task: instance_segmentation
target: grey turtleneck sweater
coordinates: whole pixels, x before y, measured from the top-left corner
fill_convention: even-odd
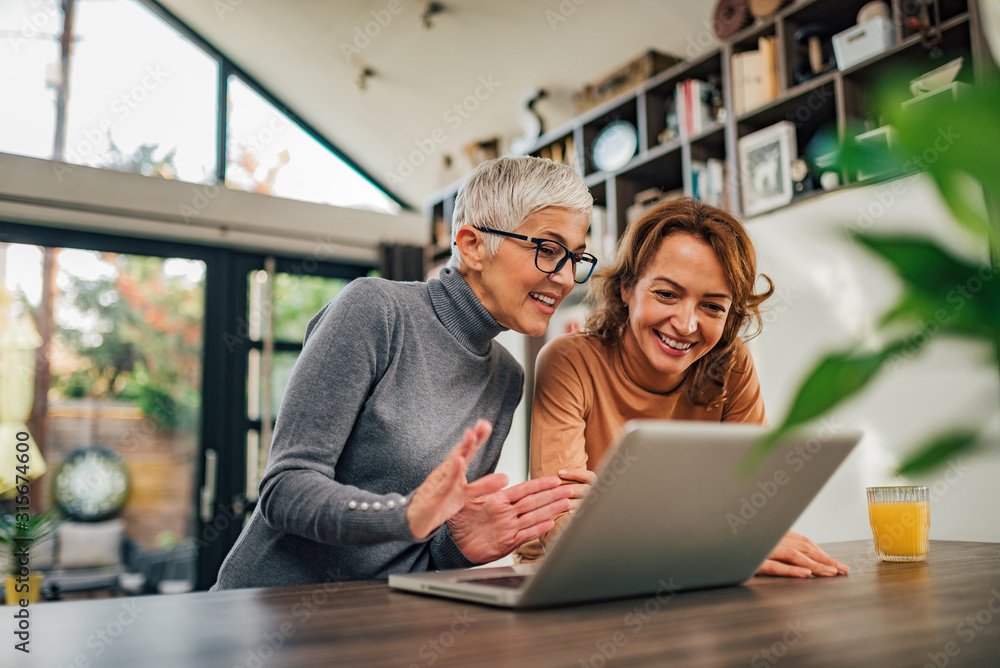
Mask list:
[[[493,338],[503,330],[457,271],[446,269],[426,283],[401,283],[372,278],[354,280],[313,318],[306,331],[303,350],[292,372],[279,411],[266,471],[260,484],[259,504],[221,567],[215,589],[245,588],[386,577],[390,574],[472,566],[450,536],[446,523],[424,541],[415,540],[405,519],[407,499],[480,417],[493,423],[493,433],[468,466],[470,481],[493,471],[523,389],[523,369]]]

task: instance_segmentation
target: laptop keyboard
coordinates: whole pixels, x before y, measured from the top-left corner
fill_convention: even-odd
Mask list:
[[[513,589],[520,588],[528,577],[527,575],[513,575],[511,576],[504,576],[488,578],[472,578],[461,580],[459,582],[467,582]]]

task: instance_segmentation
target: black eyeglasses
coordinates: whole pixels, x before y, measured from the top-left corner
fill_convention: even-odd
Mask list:
[[[533,243],[536,247],[535,262],[536,268],[544,273],[551,274],[559,272],[568,260],[572,262],[575,282],[579,284],[587,283],[596,266],[598,261],[596,257],[586,252],[578,253],[571,251],[561,243],[549,239],[533,238],[523,235],[486,228],[475,227],[479,231],[508,237]]]

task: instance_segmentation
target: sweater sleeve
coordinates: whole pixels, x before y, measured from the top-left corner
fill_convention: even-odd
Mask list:
[[[390,541],[416,542],[406,519],[407,498],[400,494],[375,494],[336,481],[336,465],[371,390],[388,368],[395,311],[387,295],[373,282],[358,280],[349,284],[313,318],[308,327],[302,351],[291,374],[280,408],[266,471],[259,486],[259,503],[262,516],[271,528],[326,544],[364,545]]]
[[[767,425],[764,405],[759,382],[752,357],[745,343],[738,341],[736,351],[736,359],[733,368],[726,381],[726,394],[723,409],[722,421]]]

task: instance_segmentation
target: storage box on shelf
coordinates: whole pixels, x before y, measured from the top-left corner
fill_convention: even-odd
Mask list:
[[[924,73],[961,56],[965,61],[956,78],[960,84],[973,84],[985,59],[977,9],[966,0],[938,0],[940,25],[931,6],[929,32],[918,30],[923,3],[892,0],[874,14],[888,15],[894,38],[884,49],[870,48],[870,57],[839,70],[834,55],[832,37],[856,26],[859,12],[869,0],[799,0],[738,32],[716,49],[654,75],[630,91],[603,103],[541,137],[529,154],[571,163],[584,178],[598,205],[607,208],[603,227],[611,238],[618,238],[638,197],[646,198],[651,188],[667,194],[679,190],[741,213],[741,184],[751,176],[738,159],[740,139],[780,123],[791,123],[795,142],[790,153],[804,161],[783,167],[783,178],[794,178],[793,199],[821,194],[820,178],[831,169],[829,149],[842,138],[881,126],[874,90],[887,74],[902,68]],[[450,232],[451,210],[458,183],[433,196],[427,206],[429,222]],[[746,98],[746,70],[738,74],[733,63],[747,64],[748,57],[767,77],[763,91]],[[822,177],[826,188],[859,182],[857,174],[834,172]],[[719,88],[724,105],[712,104],[713,88]],[[612,158],[595,162],[595,146]],[[629,149],[628,124],[634,129],[634,148]],[[447,238],[436,246],[444,253]]]

